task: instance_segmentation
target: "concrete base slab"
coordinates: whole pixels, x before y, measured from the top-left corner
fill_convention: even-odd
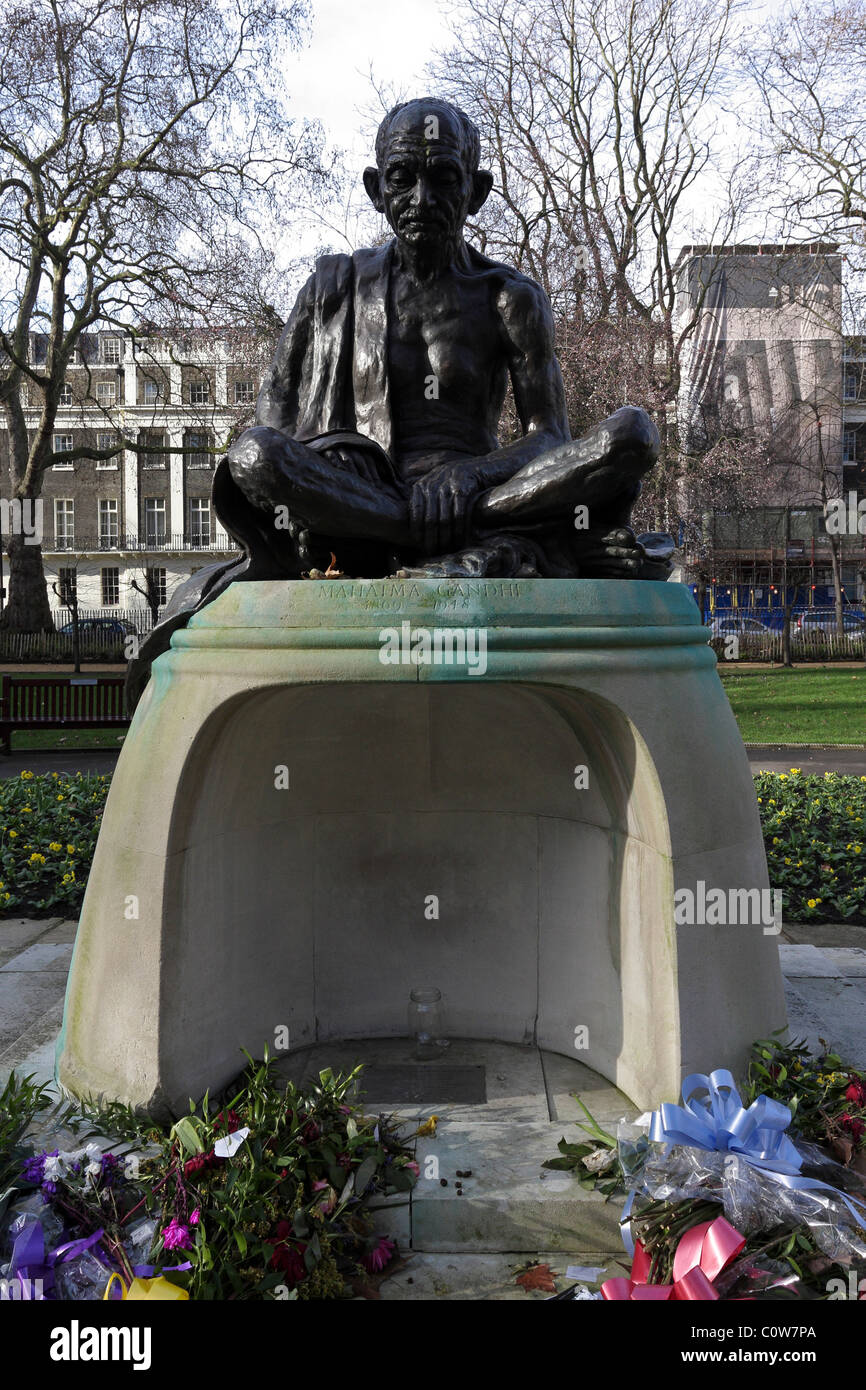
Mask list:
[[[455,1039],[448,1051],[449,1064],[484,1066],[488,1100],[484,1105],[452,1104],[446,1100],[421,1106],[382,1105],[379,1097],[366,1093],[363,1073],[358,1093],[368,1113],[390,1113],[409,1134],[436,1113],[436,1135],[416,1137],[414,1154],[422,1172],[407,1204],[403,1198],[378,1213],[377,1228],[401,1242],[401,1248],[429,1252],[487,1252],[577,1249],[614,1252],[620,1248],[619,1205],[581,1187],[571,1174],[543,1169],[543,1162],[556,1156],[559,1138],[585,1138],[574,1122],[582,1112],[570,1093],[578,1092],[595,1118],[614,1129],[618,1118],[637,1113],[627,1098],[581,1063],[533,1048]],[[370,1063],[372,1078],[385,1064],[398,1065],[411,1056],[411,1042],[397,1039],[358,1043],[324,1044],[286,1059],[281,1069],[300,1085],[313,1080],[325,1065],[344,1072],[361,1062]],[[435,1091],[436,1062],[430,1062],[431,1088]]]
[[[527,1291],[516,1283],[518,1267],[528,1262],[526,1255],[504,1254],[452,1254],[411,1254],[398,1271],[379,1285],[380,1298],[385,1301],[543,1301],[551,1296],[539,1290]],[[605,1278],[623,1274],[620,1262],[591,1253],[557,1251],[541,1251],[531,1257],[539,1263],[548,1264],[555,1274],[557,1291],[562,1291],[575,1282],[566,1277],[567,1266],[604,1266],[604,1273],[587,1286],[594,1292]]]

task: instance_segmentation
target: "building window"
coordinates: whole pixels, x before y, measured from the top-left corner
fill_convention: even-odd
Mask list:
[[[854,430],[845,430],[843,436],[843,463],[855,463],[857,460],[857,432]]]
[[[234,385],[234,404],[252,404],[255,398],[255,390],[253,381],[236,381]]]
[[[210,393],[209,381],[202,380],[189,383],[189,403],[192,405],[205,405],[209,403]]]
[[[118,436],[111,432],[98,432],[96,438],[96,446],[98,451],[102,452],[117,448],[119,444]],[[119,455],[116,453],[110,457],[97,459],[96,464],[98,470],[116,470],[118,466]]]
[[[144,447],[140,448],[139,456],[142,468],[147,469],[164,469],[167,465],[167,455],[165,451],[167,441],[164,433],[157,431],[141,431],[139,435],[139,444]]]
[[[70,607],[77,597],[77,569],[69,567],[60,567],[58,573],[58,587],[60,604]]]
[[[191,469],[211,468],[211,457],[209,451],[209,436],[205,433],[187,432],[184,445],[187,467]]]
[[[119,518],[118,501],[114,498],[100,498],[99,503],[99,539],[100,549],[117,548],[119,533]]]
[[[58,498],[54,500],[55,518],[55,542],[58,550],[72,549],[74,545],[74,501],[70,499],[62,499]]]
[[[161,398],[161,389],[160,385],[157,381],[146,379],[143,386],[143,402],[150,405],[157,404]]]
[[[64,433],[65,434],[54,434],[53,439],[53,454],[58,454],[72,451],[74,446],[73,435]],[[56,469],[72,469],[73,465],[72,460],[58,462],[52,466]]]
[[[167,597],[166,569],[159,567],[154,568],[149,567],[146,572],[146,586],[148,593],[156,596],[160,607],[166,606]]]
[[[210,542],[210,504],[208,498],[190,498],[189,503],[190,527],[189,541],[191,546],[196,547],[208,546]]]
[[[145,498],[145,531],[146,545],[151,548],[162,547],[166,541],[166,499],[161,497],[157,498]]]
[[[59,406],[71,406],[73,403],[73,396],[72,389],[69,383],[64,382],[61,387],[58,402]]]
[[[122,355],[122,343],[120,337],[105,337],[101,339],[102,355],[102,361],[111,364],[120,364]]]
[[[115,567],[101,568],[101,600],[103,606],[112,606],[119,604],[119,568]]]
[[[113,381],[102,381],[97,383],[96,388],[97,403],[101,406],[106,407],[112,406],[116,403],[117,395],[117,384]]]

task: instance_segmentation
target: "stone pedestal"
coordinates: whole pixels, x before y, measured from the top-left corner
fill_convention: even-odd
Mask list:
[[[610,1079],[642,1107],[675,1098],[684,1073],[741,1065],[751,1042],[785,1023],[776,934],[767,923],[674,925],[674,889],[691,888],[699,918],[709,890],[767,890],[767,871],[747,758],[689,593],[675,584],[583,580],[356,581],[236,583],[172,639],[137,709],[111,788],[83,909],[58,1052],[58,1080],[69,1092],[107,1094],[138,1105],[174,1108],[231,1078],[251,1054],[331,1039],[405,1035],[409,989],[438,986],[451,1036],[526,1043],[577,1058]]]

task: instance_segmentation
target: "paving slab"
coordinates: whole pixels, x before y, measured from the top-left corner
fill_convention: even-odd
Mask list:
[[[49,931],[59,925],[61,919],[57,917],[47,919],[11,918],[0,920],[0,965],[34,942],[41,939]]]
[[[9,971],[4,969],[0,974],[0,1053],[9,1048],[30,1027],[63,999],[65,993],[66,971]]]
[[[0,967],[0,973],[12,973],[19,972],[62,973],[64,981],[71,962],[73,947],[71,943],[57,942],[47,942],[40,940],[21,951]]]
[[[849,923],[792,923],[784,922],[780,941],[801,944],[812,944],[819,948],[832,947],[866,947],[866,926]]]
[[[810,944],[780,944],[779,948],[781,969],[786,978],[826,978],[837,977],[842,973],[837,963],[832,960],[830,950],[820,949]]]
[[[465,1254],[454,1253],[432,1254],[413,1252],[407,1255],[402,1252],[405,1262],[393,1276],[382,1281],[378,1290],[383,1301],[543,1301],[551,1296],[540,1290],[526,1290],[516,1283],[518,1268],[528,1262],[527,1254]],[[604,1273],[589,1288],[596,1292],[602,1279],[624,1273],[621,1264],[612,1257],[601,1258],[594,1252],[564,1252],[540,1251],[531,1257],[539,1263],[548,1264],[557,1276],[556,1287],[560,1292],[574,1284],[564,1273],[569,1265],[605,1265]]]
[[[55,924],[50,926],[48,930],[39,939],[40,943],[59,942],[74,943],[76,936],[78,925],[76,920],[65,919],[61,921],[55,920]]]
[[[810,1048],[819,1052],[822,1038],[854,1068],[866,1068],[866,978],[842,979],[835,977],[795,977],[785,979],[785,991],[791,1037],[805,1039]]]
[[[37,1081],[49,1081],[53,1079],[56,1041],[62,1023],[63,1001],[62,996],[52,1004],[11,1043],[0,1051],[0,1083],[7,1072],[15,1071],[20,1075],[34,1075]]]

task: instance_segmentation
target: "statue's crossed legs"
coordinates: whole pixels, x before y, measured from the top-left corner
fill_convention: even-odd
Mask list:
[[[628,525],[630,511],[640,489],[640,479],[657,461],[659,443],[656,428],[645,412],[625,406],[586,435],[538,455],[506,481],[480,493],[470,512],[463,548],[450,555],[419,555],[412,532],[408,487],[400,481],[386,455],[373,442],[347,434],[351,449],[325,438],[304,443],[264,425],[247,429],[228,450],[231,478],[262,519],[275,517],[280,507],[293,519],[282,535],[301,557],[311,554],[310,537],[380,542],[397,556],[412,557],[408,563],[397,562],[397,575],[488,575],[505,572],[556,573],[558,562],[563,572],[616,577],[667,578],[671,541],[656,536],[636,540]],[[553,551],[552,568],[544,569],[543,553]],[[578,508],[586,508],[586,517],[576,518]]]

